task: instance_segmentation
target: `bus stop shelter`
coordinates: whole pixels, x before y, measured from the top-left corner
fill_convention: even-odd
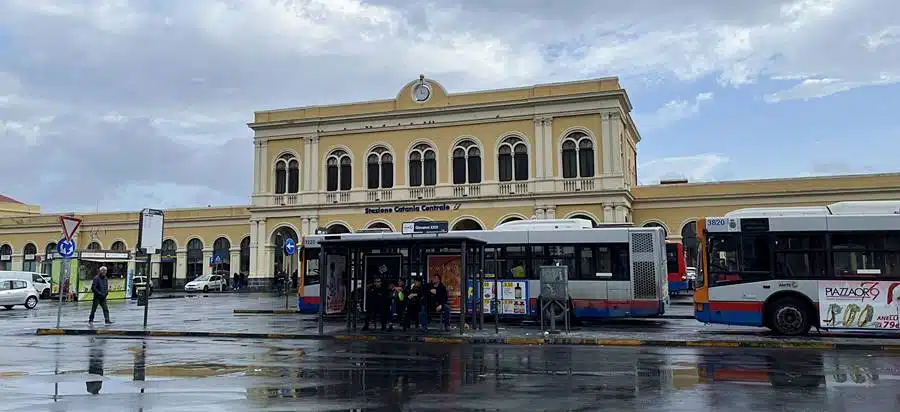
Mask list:
[[[323,333],[325,316],[345,312],[347,330],[357,331],[358,309],[365,311],[365,288],[377,277],[389,283],[401,279],[410,286],[413,280],[419,279],[425,284],[432,275],[438,274],[447,288],[451,312],[459,311],[459,334],[463,333],[470,316],[472,320],[471,327],[475,329],[483,329],[485,304],[483,291],[484,279],[485,242],[469,237],[461,233],[411,234],[389,232],[375,235],[349,234],[326,236],[320,243],[319,267],[320,277],[320,300],[318,316],[318,332]],[[492,293],[491,309],[497,307],[496,293]]]

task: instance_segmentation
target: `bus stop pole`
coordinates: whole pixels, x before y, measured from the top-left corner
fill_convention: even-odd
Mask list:
[[[328,249],[327,246],[323,245],[320,250],[321,250],[319,258],[319,274],[320,298],[318,310],[318,333],[323,335],[324,329],[324,317],[326,308],[327,288],[328,271],[326,265],[326,258]]]
[[[461,291],[459,334],[462,335],[465,328],[468,309],[468,281],[469,277],[468,274],[470,266],[468,264],[467,243],[462,240],[461,247],[461,260],[462,265],[461,278],[462,282],[460,287]]]

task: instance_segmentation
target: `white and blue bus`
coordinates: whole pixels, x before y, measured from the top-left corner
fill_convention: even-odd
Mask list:
[[[500,314],[504,317],[538,317],[539,266],[568,266],[570,305],[577,319],[652,317],[664,314],[668,303],[667,264],[665,234],[661,228],[624,225],[594,228],[589,221],[578,219],[555,220],[523,220],[505,223],[492,230],[460,232],[465,236],[485,242],[485,297],[487,302],[491,293],[498,294]],[[305,236],[302,243],[302,277],[298,291],[298,309],[306,314],[318,312],[320,300],[319,279],[319,242],[324,239],[371,240],[375,246],[380,239],[391,239],[410,236],[395,232]],[[399,271],[426,279],[428,273],[411,273],[419,269],[407,267],[405,256],[398,256],[396,265],[404,265]]]

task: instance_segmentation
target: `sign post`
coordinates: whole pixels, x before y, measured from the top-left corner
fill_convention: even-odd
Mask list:
[[[290,295],[288,291],[289,280],[292,275],[293,263],[293,256],[296,251],[296,242],[291,238],[287,238],[284,243],[284,252],[288,259],[288,271],[286,274],[284,282],[285,282],[285,310],[289,309],[289,297]]]
[[[145,282],[141,287],[137,287],[138,297],[138,305],[143,304],[144,308],[143,317],[143,328],[146,329],[148,320],[149,304],[149,286],[152,281],[151,276],[152,255],[158,253],[162,247],[164,219],[164,211],[155,209],[142,209],[140,216],[137,246],[136,251],[144,251],[147,257],[147,273],[145,277]]]
[[[59,219],[64,238],[57,243],[57,251],[63,259],[63,270],[59,278],[59,282],[58,289],[59,299],[56,328],[60,328],[63,299],[66,291],[64,287],[70,283],[71,270],[70,260],[75,254],[76,247],[75,243],[72,239],[76,234],[82,223],[81,219],[70,216],[60,216]]]

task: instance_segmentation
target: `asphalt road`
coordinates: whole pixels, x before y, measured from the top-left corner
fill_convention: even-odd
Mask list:
[[[0,411],[323,411],[426,411],[541,410],[786,411],[895,411],[900,391],[900,357],[891,353],[737,350],[539,346],[489,346],[393,344],[346,342],[165,339],[130,339],[95,337],[2,337],[3,352],[0,370]]]

